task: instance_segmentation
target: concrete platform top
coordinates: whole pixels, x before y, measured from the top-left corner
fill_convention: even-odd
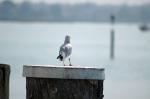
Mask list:
[[[44,65],[24,65],[23,70],[23,76],[26,77],[45,78],[49,78],[66,79],[83,79],[100,80],[104,80],[105,78],[105,72],[104,74],[105,69],[104,68],[90,67],[73,66],[60,66]]]

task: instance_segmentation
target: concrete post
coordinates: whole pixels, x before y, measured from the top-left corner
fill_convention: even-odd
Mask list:
[[[65,66],[24,66],[23,71],[23,76],[27,77],[26,78],[26,90],[27,94],[26,99],[103,99],[103,82],[105,77],[103,68],[95,68],[85,67]]]
[[[6,64],[0,64],[0,99],[9,99],[9,82],[10,70],[10,66]]]

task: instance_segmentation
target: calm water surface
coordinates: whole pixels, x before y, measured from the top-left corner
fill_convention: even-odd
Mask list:
[[[57,61],[56,58],[58,54],[59,46],[63,43],[65,35],[68,34],[72,36],[71,42],[73,46],[73,53],[71,58],[73,65],[89,66],[100,67],[104,67],[106,70],[106,79],[104,83],[104,91],[105,99],[149,99],[150,97],[150,43],[150,32],[141,33],[138,29],[138,24],[119,24],[115,25],[116,31],[115,39],[116,37],[115,46],[115,60],[111,61],[109,58],[110,34],[110,25],[106,23],[97,24],[93,23],[18,23],[0,22],[0,63],[6,63],[11,65],[10,95],[10,99],[26,99],[25,80],[22,76],[22,68],[24,64],[59,65],[61,65],[61,62]]]

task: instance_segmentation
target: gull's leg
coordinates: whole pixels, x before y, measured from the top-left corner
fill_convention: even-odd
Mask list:
[[[64,59],[63,61],[63,65],[65,66]]]
[[[69,66],[73,66],[72,65],[69,57]]]

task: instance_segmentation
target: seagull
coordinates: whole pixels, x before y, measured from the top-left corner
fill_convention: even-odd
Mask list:
[[[59,59],[61,61],[63,61],[63,65],[65,66],[65,63],[64,62],[67,57],[69,60],[69,66],[72,66],[70,59],[70,56],[72,52],[72,46],[70,42],[70,38],[72,38],[68,35],[66,35],[65,38],[64,44],[61,45],[59,52],[59,56],[56,58]]]

